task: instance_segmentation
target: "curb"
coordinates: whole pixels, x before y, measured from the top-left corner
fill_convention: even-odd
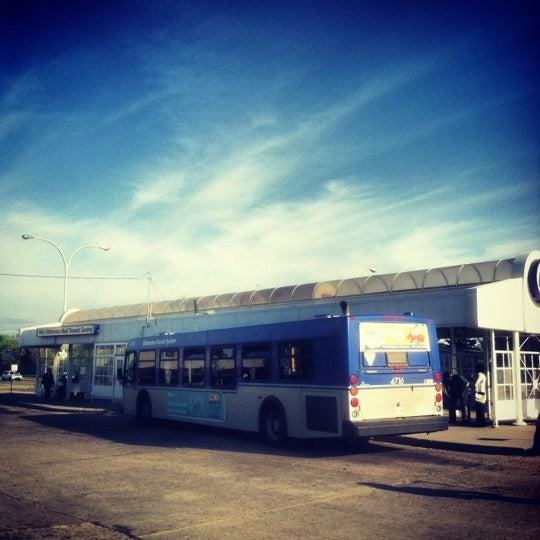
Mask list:
[[[114,413],[112,409],[95,408],[75,407],[61,406],[32,403],[20,402],[12,404],[15,406],[18,406],[30,409],[39,410],[47,412],[77,413],[95,414],[99,414]]]
[[[386,436],[377,440],[401,445],[431,449],[448,450],[470,453],[493,455],[512,455],[516,456],[531,455],[529,450],[520,447],[510,446],[498,446],[484,445],[473,443],[466,443],[454,441],[449,441],[427,440],[404,436]]]

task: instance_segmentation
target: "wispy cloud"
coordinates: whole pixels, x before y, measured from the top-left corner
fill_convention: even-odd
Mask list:
[[[135,212],[147,206],[172,204],[178,201],[179,195],[185,184],[185,180],[183,174],[171,172],[167,172],[163,174],[154,174],[149,178],[145,178],[136,188],[132,196],[128,211]]]

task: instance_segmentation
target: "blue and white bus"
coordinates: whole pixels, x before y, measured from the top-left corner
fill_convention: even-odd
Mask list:
[[[143,423],[159,418],[259,432],[269,444],[281,444],[288,438],[313,438],[338,437],[367,439],[371,436],[445,430],[448,426],[442,407],[442,383],[435,326],[429,319],[411,316],[341,316],[299,321],[185,333],[172,333],[134,339],[127,345],[123,379],[123,413],[136,416]]]

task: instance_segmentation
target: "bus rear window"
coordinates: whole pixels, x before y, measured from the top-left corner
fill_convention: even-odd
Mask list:
[[[393,368],[400,368],[407,367],[411,368],[418,367],[430,367],[430,356],[428,352],[410,351],[395,351],[381,352],[367,351],[360,354],[361,363],[361,367],[368,368],[382,368],[386,367]]]
[[[408,367],[409,363],[408,362],[408,357],[406,352],[386,352],[386,365],[393,368],[400,367]]]

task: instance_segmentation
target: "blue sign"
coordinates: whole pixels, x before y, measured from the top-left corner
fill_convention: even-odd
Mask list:
[[[222,392],[203,391],[175,390],[167,392],[167,413],[169,416],[193,418],[212,420],[223,422],[225,418],[224,415],[224,401]]]

